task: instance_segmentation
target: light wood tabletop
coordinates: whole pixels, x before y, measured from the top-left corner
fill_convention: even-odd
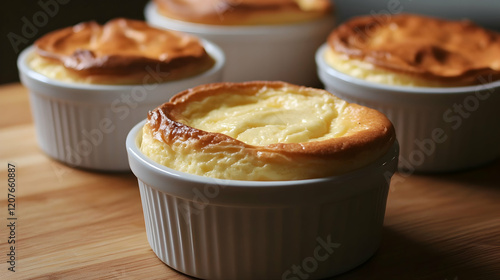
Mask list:
[[[165,265],[155,256],[147,241],[140,198],[136,179],[132,173],[100,173],[70,168],[45,156],[37,146],[27,91],[21,84],[0,85],[0,137],[1,177],[4,182],[0,192],[0,216],[2,226],[0,232],[0,279],[190,279]],[[384,225],[382,244],[376,254],[362,266],[334,278],[339,280],[354,279],[427,279],[446,280],[483,279],[500,279],[500,160],[485,166],[458,173],[434,175],[395,175],[391,184]],[[9,196],[9,163],[15,165],[15,198]],[[15,201],[14,214],[9,211],[9,198]],[[15,272],[9,270],[13,263],[8,263],[14,251]]]

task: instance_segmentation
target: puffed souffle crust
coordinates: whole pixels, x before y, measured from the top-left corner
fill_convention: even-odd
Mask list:
[[[325,59],[330,66],[349,75],[381,83],[397,85],[440,87],[473,85],[482,83],[478,76],[488,77],[489,82],[500,79],[500,33],[487,30],[467,20],[454,21],[409,14],[394,15],[366,16],[353,18],[336,28],[330,35],[328,39],[329,48],[326,52]]]
[[[199,74],[209,69],[214,65],[214,61],[205,50],[201,42],[196,37],[178,32],[154,28],[141,21],[118,18],[101,25],[95,22],[86,22],[73,26],[51,32],[42,37],[35,42],[35,51],[28,63],[32,69],[51,78],[63,81],[102,84],[135,84],[148,83],[147,77],[153,71],[156,77],[160,77],[162,81],[178,80]]]
[[[205,1],[185,0],[154,0],[159,12],[166,17],[178,20],[195,23],[215,25],[257,25],[282,24],[302,22],[316,19],[332,13],[332,6],[330,0],[209,0]]]
[[[203,85],[178,93],[168,102],[149,112],[147,121],[143,129],[143,136],[140,148],[143,153],[157,163],[179,171],[202,176],[224,179],[258,181],[295,180],[326,177],[342,174],[368,165],[386,153],[395,141],[395,133],[392,123],[379,111],[355,104],[350,104],[323,90],[294,85],[282,82],[255,81],[240,83],[219,83]]]

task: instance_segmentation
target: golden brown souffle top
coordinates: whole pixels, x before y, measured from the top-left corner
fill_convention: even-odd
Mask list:
[[[177,72],[182,72],[181,76],[185,74],[189,75],[196,72],[199,64],[208,64],[213,65],[213,61],[197,38],[177,32],[154,28],[141,21],[118,18],[101,25],[95,22],[86,22],[70,27],[54,31],[35,41],[36,53],[45,58],[61,63],[67,69],[82,75],[129,75],[133,73],[146,73],[148,68],[170,75],[172,79],[181,78]]]
[[[189,22],[216,25],[248,25],[271,24],[282,24],[305,21],[321,17],[331,13],[332,7],[330,0],[205,0],[201,1],[195,0],[154,0],[159,12],[169,18]]]
[[[156,140],[161,138],[164,143],[172,143],[177,139],[195,139],[199,148],[212,145],[222,145],[234,147],[241,147],[255,152],[270,153],[278,153],[297,160],[316,158],[344,162],[346,166],[355,162],[361,162],[366,159],[372,160],[388,150],[395,140],[395,132],[392,124],[382,113],[366,107],[351,103],[339,118],[348,118],[361,127],[369,127],[355,132],[349,133],[341,137],[330,138],[325,140],[300,143],[277,143],[260,146],[250,145],[224,134],[205,131],[184,124],[185,119],[183,112],[188,104],[200,101],[207,97],[229,92],[240,95],[255,95],[259,90],[266,89],[281,90],[285,88],[299,92],[304,91],[310,91],[316,94],[326,94],[324,90],[310,88],[277,81],[252,81],[240,83],[218,83],[201,85],[176,94],[170,101],[149,112],[147,124],[156,136]]]
[[[334,52],[371,63],[376,66],[394,71],[445,82],[460,82],[466,85],[480,84],[500,79],[500,33],[487,30],[467,20],[453,21],[408,14],[355,17],[341,25],[331,33],[327,42]]]

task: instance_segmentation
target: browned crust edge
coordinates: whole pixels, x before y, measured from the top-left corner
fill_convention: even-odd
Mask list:
[[[214,7],[211,13],[201,15],[193,12],[192,9],[197,7],[191,7],[188,5],[183,5],[171,0],[154,0],[160,14],[173,19],[195,23],[215,25],[227,25],[282,24],[299,22],[321,17],[332,13],[334,9],[333,4],[329,1],[319,1],[317,10],[307,11],[302,10],[298,4],[291,1],[280,4],[280,3],[263,5],[246,3],[243,1],[233,1],[236,3],[227,3],[220,0],[221,4],[213,4]],[[280,15],[288,15],[285,17],[280,17]]]
[[[412,76],[444,83],[470,85],[482,83],[485,80],[478,77],[488,77],[489,81],[500,80],[500,71],[493,69],[489,66],[471,69],[466,69],[458,75],[450,76],[442,76],[417,66],[409,65],[397,65],[380,58],[392,55],[389,53],[378,53],[374,50],[370,49],[364,49],[353,46],[349,42],[355,41],[359,42],[370,37],[368,33],[375,33],[374,29],[384,27],[390,24],[394,18],[411,17],[419,17],[423,19],[427,19],[444,24],[450,23],[457,24],[463,24],[465,28],[474,28],[500,41],[500,34],[493,31],[487,30],[467,20],[458,21],[454,21],[403,13],[404,14],[393,15],[388,21],[385,15],[378,16],[376,15],[355,17],[345,22],[332,31],[328,37],[327,42],[330,48],[335,52],[349,56],[351,58],[359,59],[365,61],[383,69]],[[417,61],[419,52],[437,53],[436,56],[439,56],[440,49],[436,50],[433,46],[428,46],[428,48],[420,50],[415,57]],[[363,32],[363,30],[369,30],[369,32]],[[385,22],[385,25],[380,22]]]
[[[197,148],[202,149],[206,146],[224,144],[265,152],[279,153],[283,155],[292,157],[297,156],[315,157],[321,159],[345,160],[356,158],[362,154],[378,150],[380,156],[386,152],[394,142],[396,138],[393,125],[386,116],[376,110],[355,104],[349,104],[348,109],[355,122],[370,126],[370,130],[357,132],[353,134],[321,141],[315,141],[303,143],[280,143],[261,146],[255,146],[247,144],[224,134],[208,132],[194,128],[177,121],[183,104],[201,99],[208,95],[215,95],[221,92],[236,92],[240,94],[250,94],[263,87],[278,89],[284,87],[292,88],[299,91],[311,91],[320,94],[331,94],[323,90],[294,85],[285,82],[253,81],[240,83],[218,83],[203,85],[183,91],[172,97],[170,101],[149,112],[147,124],[152,131],[156,139],[161,140],[165,143],[170,143],[175,139],[185,140],[194,138],[198,144]]]
[[[76,47],[74,52],[68,55],[64,54],[65,50],[61,50],[58,52],[54,46],[58,45],[60,41],[67,40],[75,32],[75,28],[79,30],[84,29],[103,28],[98,23],[92,21],[80,23],[76,25],[53,31],[38,39],[35,43],[35,52],[41,57],[52,62],[61,64],[69,71],[84,78],[92,75],[97,81],[104,80],[113,80],[120,77],[129,75],[135,79],[137,75],[141,75],[136,79],[142,79],[144,75],[154,72],[158,75],[165,81],[180,79],[196,75],[210,69],[215,63],[214,59],[208,54],[201,44],[201,53],[194,55],[186,55],[176,56],[170,59],[164,61],[150,58],[138,55],[113,55],[95,56],[91,50],[84,49]],[[121,18],[117,18],[110,21],[106,24],[121,21],[125,21],[134,24],[140,23],[145,25],[145,22]]]

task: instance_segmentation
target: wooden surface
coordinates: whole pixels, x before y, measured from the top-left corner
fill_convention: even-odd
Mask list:
[[[70,168],[47,157],[37,148],[26,89],[17,84],[0,86],[0,137],[1,177],[3,182],[0,193],[0,279],[190,279],[166,266],[156,257],[147,243],[140,198],[136,178],[131,174],[97,173]],[[383,241],[376,255],[363,265],[334,279],[431,279],[446,280],[481,279],[500,279],[500,161],[481,168],[465,172],[441,175],[414,175],[407,177],[396,175],[391,185],[384,227]],[[8,162],[16,164],[17,182],[16,205],[16,272],[8,271],[7,256],[9,252],[7,220],[7,166]]]

